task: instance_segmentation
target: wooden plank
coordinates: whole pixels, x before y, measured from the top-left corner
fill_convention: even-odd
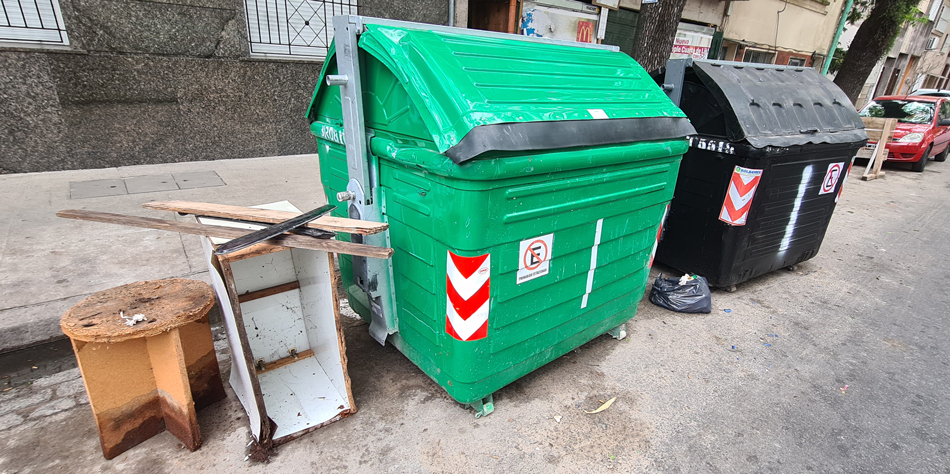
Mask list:
[[[189,234],[202,235],[232,239],[254,231],[228,227],[171,221],[158,219],[99,212],[82,210],[64,210],[56,213],[58,217],[162,230]],[[290,234],[283,234],[263,242],[273,245],[294,248],[300,248],[375,258],[387,259],[391,257],[394,251],[390,248],[379,247],[327,239],[322,239]]]
[[[887,119],[884,124],[882,135],[882,137],[887,137],[887,140],[882,140],[880,143],[884,146],[879,146],[875,158],[875,162],[873,170],[873,175],[880,176],[881,168],[887,155],[887,145],[891,140],[893,135],[893,131],[896,127],[897,121],[896,119]]]
[[[252,435],[256,435],[258,444],[268,447],[272,445],[273,426],[267,414],[260,382],[255,372],[255,362],[253,358],[243,316],[234,283],[233,271],[229,262],[217,259],[212,252],[209,256],[212,263],[219,263],[220,275],[227,290],[227,294],[234,319],[234,324],[241,347],[240,356],[243,356],[248,378],[250,382],[259,424],[251,427]],[[250,411],[250,407],[246,408]]]
[[[876,142],[880,141],[884,129],[887,122],[894,119],[889,119],[873,117],[861,117],[862,121],[865,125],[865,131],[869,137],[869,141]],[[893,126],[891,131],[888,135],[888,141],[891,141],[893,137]]]
[[[265,243],[261,243],[226,255],[218,255],[217,258],[221,261],[235,262],[249,258],[265,255],[272,253],[289,250],[290,248],[277,245],[273,245]]]
[[[212,217],[226,218],[265,223],[278,223],[297,216],[297,213],[219,204],[181,201],[160,201],[145,203],[141,206],[148,209],[161,210]],[[380,223],[330,216],[324,216],[306,225],[306,227],[337,232],[352,233],[366,235],[379,233],[388,229],[388,224]]]
[[[263,369],[255,367],[255,369],[258,375],[270,371],[274,370],[300,360],[313,356],[313,351],[309,349],[297,354],[297,357],[290,356],[265,364]]]
[[[887,156],[887,144],[893,139],[893,133],[897,123],[897,119],[890,119],[862,117],[862,121],[865,123],[866,127],[880,127],[880,130],[865,128],[870,140],[877,142],[873,152],[862,177],[863,180],[871,180],[879,177],[883,177],[885,173],[881,168]],[[888,137],[882,140],[881,137]]]
[[[291,282],[260,290],[248,292],[238,296],[239,303],[243,303],[290,291],[295,290],[300,288],[299,279]]]

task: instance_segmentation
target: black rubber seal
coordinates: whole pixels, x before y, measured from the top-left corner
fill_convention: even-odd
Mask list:
[[[457,144],[444,153],[457,165],[490,151],[521,151],[546,150],[587,146],[591,146],[682,138],[694,134],[695,130],[687,118],[677,117],[652,117],[646,118],[611,119],[602,120],[596,119],[586,120],[510,123],[485,125],[474,128]]]

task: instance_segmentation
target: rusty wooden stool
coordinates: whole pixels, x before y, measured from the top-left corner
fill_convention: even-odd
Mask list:
[[[195,411],[226,397],[219,372],[207,313],[215,302],[212,288],[204,282],[182,279],[168,279],[133,283],[93,294],[67,311],[61,319],[61,329],[71,339],[97,425],[104,457],[109,460],[166,429],[193,452],[202,445]]]

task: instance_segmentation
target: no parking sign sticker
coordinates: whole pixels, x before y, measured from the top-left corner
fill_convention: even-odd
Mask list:
[[[844,172],[844,162],[835,163],[829,164],[826,174],[822,182],[819,195],[827,194],[834,191],[838,181]]]
[[[517,274],[517,285],[548,274],[553,246],[553,233],[538,237],[524,240],[520,242],[519,263],[519,268]]]

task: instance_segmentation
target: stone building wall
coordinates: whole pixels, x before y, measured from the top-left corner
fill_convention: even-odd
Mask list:
[[[251,58],[243,0],[59,0],[70,46],[39,48],[9,43],[0,44],[0,172],[29,172],[121,166],[126,165],[311,153],[316,150],[304,117],[322,62]],[[448,0],[395,1],[361,0],[359,14],[404,20],[445,24],[448,16]]]

